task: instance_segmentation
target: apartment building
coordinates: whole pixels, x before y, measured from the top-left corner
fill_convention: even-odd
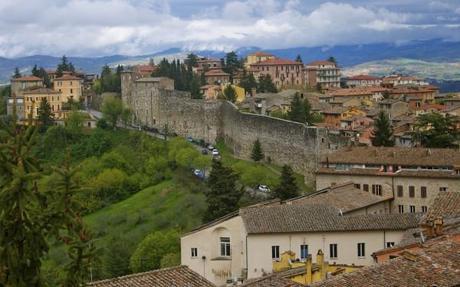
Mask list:
[[[351,181],[355,183],[356,187],[364,191],[380,196],[392,194],[394,199],[391,204],[391,213],[407,213],[426,212],[433,200],[439,193],[447,191],[460,191],[460,151],[452,149],[404,148],[394,147],[354,147],[337,151],[322,158],[319,168],[316,173],[316,188],[321,189],[331,185]]]
[[[23,76],[25,77],[13,78],[11,80],[11,92],[12,96],[20,97],[22,96],[22,92],[28,89],[35,88],[44,87],[44,84],[42,79],[38,77],[32,76]]]
[[[181,237],[181,264],[185,265],[218,286],[222,286],[229,280],[237,281],[260,277],[273,271],[273,261],[279,261],[283,252],[292,251],[298,255],[300,260],[305,260],[320,249],[324,251],[325,259],[331,264],[353,264],[357,266],[365,266],[373,264],[372,253],[400,242],[406,230],[417,226],[420,214],[388,214],[391,195],[387,197],[374,195],[355,188],[353,184],[346,184],[339,187],[326,189],[310,196],[301,197],[282,203],[273,201],[244,208],[200,227]]]
[[[78,102],[82,96],[82,87],[83,79],[76,76],[69,72],[64,72],[62,76],[55,79],[53,83],[53,89],[61,93],[62,95],[62,101],[65,103],[71,99],[75,102]]]
[[[341,74],[340,70],[334,62],[326,61],[315,61],[306,65],[305,71],[306,77],[306,81],[309,86],[314,88],[319,86],[321,89],[336,88],[340,87]]]
[[[39,89],[34,89],[23,91],[24,107],[24,118],[26,119],[30,117],[33,119],[38,119],[38,110],[42,101],[46,99],[51,108],[51,110],[56,118],[62,117],[61,112],[63,102],[63,98],[61,93],[57,91],[51,89],[45,88],[37,88]]]
[[[245,66],[248,70],[249,69],[251,65],[261,62],[267,61],[268,60],[272,60],[276,58],[274,55],[265,52],[259,51],[258,52],[252,53],[248,55],[246,59]]]
[[[260,78],[263,75],[269,75],[274,83],[278,89],[295,87],[304,86],[304,81],[303,64],[298,62],[285,59],[270,59],[265,61],[255,63],[251,65],[251,71],[253,72],[256,79]]]

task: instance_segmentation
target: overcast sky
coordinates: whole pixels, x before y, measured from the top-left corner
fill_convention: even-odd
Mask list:
[[[460,0],[366,0],[332,1],[310,0],[168,0],[0,0],[0,56],[11,57],[39,54],[51,55],[94,56],[117,54],[134,55],[147,54],[173,47],[188,49],[211,49],[228,50],[245,46],[256,46],[264,48],[279,48],[308,46],[386,42],[404,43],[405,41],[437,38],[460,41]]]

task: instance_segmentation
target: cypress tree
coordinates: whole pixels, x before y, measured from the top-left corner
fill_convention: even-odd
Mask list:
[[[48,127],[52,126],[54,121],[54,116],[50,106],[46,98],[40,102],[40,105],[38,111],[38,120],[41,126],[41,131],[46,131]]]
[[[259,139],[258,139],[254,142],[251,155],[251,159],[255,161],[256,162],[261,161],[264,157],[261,145]]]
[[[238,176],[231,168],[223,166],[220,160],[214,160],[212,164],[212,168],[208,182],[208,190],[205,192],[206,200],[208,207],[204,217],[204,221],[208,222],[223,216],[231,212],[238,210],[238,204],[242,194],[236,187],[236,183]]]
[[[377,118],[374,123],[374,128],[371,135],[372,146],[382,146],[389,147],[394,146],[393,132],[391,126],[390,121],[387,115],[384,111],[380,111]]]
[[[14,73],[13,78],[19,78],[23,76],[21,74],[18,67],[16,67]]]
[[[282,200],[285,200],[298,196],[299,192],[298,186],[297,186],[293,171],[291,167],[287,165],[282,166],[282,170],[280,178],[280,183],[276,188],[274,191],[274,196]]]

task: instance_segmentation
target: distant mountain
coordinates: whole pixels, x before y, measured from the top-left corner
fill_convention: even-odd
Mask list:
[[[424,41],[416,41],[404,44],[383,43],[360,45],[342,45],[330,47],[326,46],[316,47],[302,47],[283,49],[266,49],[264,50],[279,57],[293,59],[299,54],[305,63],[315,60],[328,58],[330,56],[334,56],[342,67],[349,67],[360,64],[373,61],[404,58],[407,59],[426,61],[428,65],[432,62],[460,62],[460,42],[447,42],[436,39]],[[77,68],[90,73],[98,73],[103,65],[107,64],[111,66],[115,66],[119,64],[128,65],[148,62],[151,57],[157,62],[163,57],[184,59],[188,53],[193,52],[202,56],[221,58],[226,54],[222,51],[214,51],[210,50],[200,51],[188,51],[178,48],[172,48],[161,52],[137,56],[132,56],[116,55],[101,57],[69,57],[69,59]],[[11,59],[5,58],[0,58],[0,83],[4,83],[8,81],[15,68],[19,67],[22,72],[26,73],[30,71],[34,64],[48,68],[54,68],[60,62],[60,57],[38,55]],[[236,52],[240,57],[244,57],[250,53],[261,49],[257,47],[243,47],[236,50]]]

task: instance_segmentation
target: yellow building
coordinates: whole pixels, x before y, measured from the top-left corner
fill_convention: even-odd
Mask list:
[[[275,59],[275,58],[276,57],[271,54],[259,51],[248,55],[246,60],[245,67],[248,69],[253,64],[259,63],[265,61]]]
[[[54,90],[62,93],[62,102],[66,103],[71,99],[76,102],[80,101],[82,94],[82,79],[73,75],[69,73],[64,72],[63,76],[55,79],[53,84],[54,86]]]
[[[55,117],[56,118],[60,118],[62,113],[63,98],[61,93],[47,88],[40,88],[36,89],[27,90],[22,92],[24,97],[24,118],[26,119],[31,116],[33,120],[38,117],[38,111],[41,102],[45,99],[47,100]]]
[[[25,77],[15,78],[11,79],[11,88],[12,96],[21,97],[23,91],[29,89],[33,88],[42,87],[44,86],[43,81],[41,78],[33,76],[23,76]]]
[[[287,251],[282,254],[280,260],[273,262],[273,272],[278,273],[284,273],[282,277],[288,278],[295,282],[306,285],[325,280],[327,276],[332,276],[355,271],[363,266],[337,264],[331,265],[326,261],[324,259],[324,255],[322,250],[318,250],[316,258],[316,263],[312,263],[312,256],[310,255],[303,261],[296,259],[296,254],[291,251]]]

